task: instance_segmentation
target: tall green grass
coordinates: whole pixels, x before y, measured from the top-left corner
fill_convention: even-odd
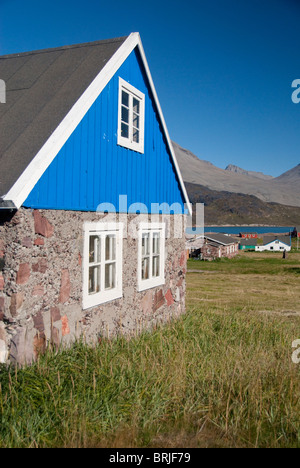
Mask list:
[[[300,338],[298,319],[287,320],[265,315],[258,316],[235,312],[230,315],[216,312],[203,304],[201,307],[191,307],[186,315],[175,321],[130,339],[120,337],[112,341],[104,340],[94,349],[81,342],[69,349],[54,353],[49,351],[32,366],[22,369],[2,367],[0,374],[0,447],[115,447],[180,446],[300,447],[300,366],[291,361],[293,339]]]
[[[287,274],[295,268],[300,267],[300,253],[288,253],[288,258],[284,259],[282,257],[282,253],[268,252],[261,253],[253,252],[243,252],[232,259],[223,257],[210,262],[197,260],[192,259],[188,260],[188,268],[191,269],[210,271],[229,274],[257,274],[266,275]]]

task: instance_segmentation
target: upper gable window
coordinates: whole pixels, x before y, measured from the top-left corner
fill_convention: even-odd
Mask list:
[[[118,144],[122,146],[144,154],[144,130],[145,98],[144,94],[119,77],[119,91],[118,124]]]

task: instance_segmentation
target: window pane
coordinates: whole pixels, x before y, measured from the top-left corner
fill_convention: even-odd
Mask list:
[[[127,125],[123,123],[121,123],[121,136],[125,138],[128,138],[129,134],[129,129],[128,125]]]
[[[100,249],[101,243],[101,239],[97,236],[90,236],[89,241],[89,263],[99,263],[100,261],[100,256],[101,252]]]
[[[152,271],[153,277],[158,277],[160,275],[159,260],[160,257],[158,256],[154,256],[153,258]]]
[[[107,235],[105,241],[105,260],[115,260],[116,256],[116,236],[114,235]]]
[[[150,234],[148,233],[146,233],[142,235],[142,255],[149,255],[150,251]]]
[[[137,129],[139,129],[139,116],[135,114],[133,114],[133,126]]]
[[[159,254],[160,252],[160,233],[153,233],[153,253],[155,254]]]
[[[129,107],[129,94],[124,91],[122,91],[122,104],[128,107]]]
[[[139,131],[135,129],[133,129],[133,141],[137,143],[139,143]]]
[[[110,263],[105,265],[105,289],[112,289],[116,287],[116,267],[115,263]]]
[[[129,111],[126,107],[122,106],[122,113],[121,120],[126,123],[129,123]]]
[[[145,279],[149,279],[149,258],[147,257],[142,260],[142,279],[145,280]]]
[[[94,294],[100,291],[100,266],[95,266],[97,267],[90,267],[89,270],[89,294]]]
[[[139,101],[135,98],[133,98],[133,111],[138,114],[140,113],[140,105]]]

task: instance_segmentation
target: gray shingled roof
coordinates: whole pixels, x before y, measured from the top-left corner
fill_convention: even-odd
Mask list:
[[[281,236],[277,236],[271,235],[272,236],[268,235],[270,236],[263,236],[263,245],[266,245],[276,240],[278,240],[290,246],[291,242],[290,236],[285,235]]]
[[[6,104],[0,104],[0,198],[6,194],[75,103],[124,41],[126,37],[74,45],[10,55],[0,56],[0,78],[6,82]]]
[[[237,240],[231,237],[221,233],[211,233],[213,234],[208,233],[204,235],[205,238],[215,242],[227,245],[239,242]]]
[[[259,240],[252,238],[254,239],[243,239],[239,240],[240,245],[249,246],[256,246],[258,241]]]

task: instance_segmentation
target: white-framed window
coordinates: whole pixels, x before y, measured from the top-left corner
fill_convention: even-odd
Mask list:
[[[119,91],[118,114],[118,145],[128,148],[141,153],[144,153],[144,135],[145,113],[145,95],[134,87],[119,77]]]
[[[122,263],[123,223],[116,223],[86,222],[84,225],[84,241],[83,264],[83,310],[121,297],[122,297]]]
[[[165,283],[165,223],[141,223],[139,227],[138,244],[138,290],[140,291],[161,285]]]

